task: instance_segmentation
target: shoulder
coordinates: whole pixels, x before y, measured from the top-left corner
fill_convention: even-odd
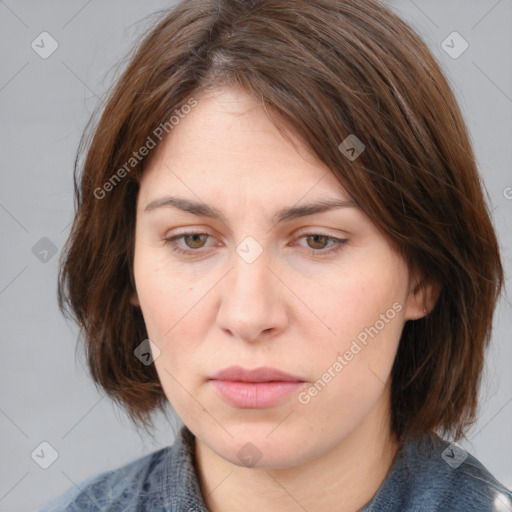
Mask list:
[[[512,493],[494,477],[481,462],[457,444],[449,443],[436,435],[420,437],[410,441],[401,449],[386,479],[370,504],[365,510],[369,512],[376,511],[400,510],[404,512],[497,512],[512,510]],[[379,501],[383,503],[394,503],[393,508],[376,506]]]
[[[159,501],[164,502],[165,498],[163,493],[165,477],[168,473],[169,457],[175,445],[153,452],[116,469],[104,472],[84,480],[68,489],[66,492],[50,503],[36,512],[107,511],[115,504],[117,510],[124,510],[128,503],[134,509],[145,509],[149,503],[155,504]]]

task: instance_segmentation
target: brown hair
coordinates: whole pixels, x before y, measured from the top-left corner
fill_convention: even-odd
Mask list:
[[[139,179],[149,159],[133,152],[157,139],[155,129],[161,125],[170,130],[169,118],[203,89],[237,85],[261,98],[275,115],[281,131],[293,129],[331,170],[354,201],[366,213],[412,269],[418,269],[441,288],[435,307],[425,318],[405,323],[392,373],[391,406],[391,429],[402,442],[413,434],[436,431],[460,438],[475,419],[478,393],[485,349],[490,339],[493,312],[504,280],[499,250],[467,130],[455,98],[438,64],[417,34],[393,12],[375,0],[256,0],[184,0],[171,10],[158,14],[159,22],[134,49],[126,69],[114,85],[81,164],[78,158],[86,146],[83,134],[75,164],[76,216],[60,262],[58,294],[60,310],[73,316],[81,328],[92,378],[110,397],[126,409],[135,425],[150,426],[152,412],[168,404],[153,364],[145,367],[134,355],[134,350],[147,336],[142,314],[128,299],[134,291],[133,267],[135,210]],[[366,145],[363,153],[351,162],[338,147],[352,133]]]

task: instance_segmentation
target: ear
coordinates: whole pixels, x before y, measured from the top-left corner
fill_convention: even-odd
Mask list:
[[[130,296],[129,300],[131,304],[137,307],[140,307],[140,305],[137,294],[136,292],[133,292]]]
[[[433,309],[441,291],[441,285],[436,281],[426,278],[423,276],[419,276],[412,279],[409,293],[407,300],[405,315],[405,320],[416,320],[427,316]]]

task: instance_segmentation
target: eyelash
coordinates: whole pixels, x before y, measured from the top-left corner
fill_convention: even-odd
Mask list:
[[[319,232],[305,232],[297,239],[299,240],[303,238],[314,236],[318,236],[326,238],[329,241],[335,242],[331,248],[318,250],[316,249],[308,248],[318,256],[322,257],[334,254],[341,250],[343,246],[348,240],[338,238]],[[202,235],[211,236],[206,233],[198,232],[187,232],[169,237],[163,239],[164,245],[170,247],[175,252],[179,254],[192,256],[198,254],[201,248],[196,249],[184,250],[177,246],[175,241],[181,238],[194,235]]]

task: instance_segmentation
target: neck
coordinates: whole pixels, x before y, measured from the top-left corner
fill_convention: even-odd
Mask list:
[[[284,512],[302,510],[310,512],[333,510],[340,512],[354,512],[370,501],[386,477],[398,448],[398,444],[390,432],[388,409],[378,405],[355,429],[332,449],[316,458],[297,465],[279,469],[250,468],[238,466],[224,459],[196,438],[195,443],[196,462],[206,505],[211,512],[227,512],[242,510],[249,512],[274,511]]]

